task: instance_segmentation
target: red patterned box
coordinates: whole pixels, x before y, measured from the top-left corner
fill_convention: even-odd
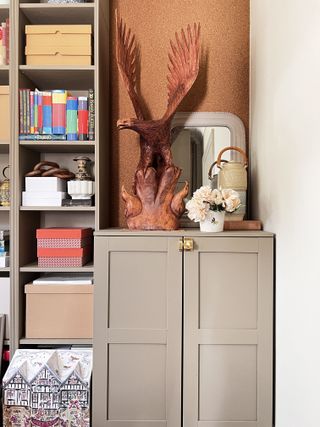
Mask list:
[[[77,239],[61,238],[40,238],[38,239],[37,240],[37,247],[40,248],[82,248],[86,246],[88,246],[92,244],[92,238]]]
[[[85,256],[87,257],[39,257],[38,260],[38,266],[42,268],[54,268],[75,267],[81,267],[85,265],[89,262],[91,258],[90,256]]]

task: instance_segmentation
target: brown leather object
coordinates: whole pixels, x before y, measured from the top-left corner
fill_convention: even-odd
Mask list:
[[[42,161],[35,165],[33,170],[26,174],[25,176],[28,177],[56,177],[62,179],[71,180],[69,179],[74,179],[75,177],[74,173],[70,172],[69,170],[60,168],[58,164],[54,162],[44,161]]]

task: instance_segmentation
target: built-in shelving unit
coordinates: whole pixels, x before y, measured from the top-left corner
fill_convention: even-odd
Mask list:
[[[79,268],[39,268],[36,261],[36,229],[40,227],[53,227],[88,226],[98,229],[108,227],[108,107],[109,101],[108,96],[109,2],[104,0],[75,4],[55,4],[43,3],[38,0],[31,1],[11,0],[11,41],[11,67],[0,67],[0,82],[10,75],[12,88],[11,95],[12,133],[10,142],[0,143],[0,167],[8,161],[10,156],[12,187],[12,209],[0,209],[0,223],[2,217],[8,220],[10,212],[12,227],[12,250],[10,275],[12,275],[11,320],[11,335],[10,342],[12,354],[16,348],[26,346],[91,345],[92,339],[25,339],[25,304],[24,285],[38,277],[40,273],[49,272],[65,273],[94,271],[94,262]],[[19,141],[19,88],[39,89],[39,90],[63,88],[71,91],[86,91],[92,87],[95,92],[95,141]],[[95,179],[95,205],[90,207],[21,207],[21,193],[24,189],[24,178],[26,173],[32,169],[35,164],[42,160],[56,161],[60,166],[75,170],[77,165],[72,160],[81,153],[89,156],[92,160]],[[91,24],[93,32],[93,60],[91,66],[26,66],[24,53],[25,43],[24,27],[30,24]],[[4,8],[0,7],[0,16]]]

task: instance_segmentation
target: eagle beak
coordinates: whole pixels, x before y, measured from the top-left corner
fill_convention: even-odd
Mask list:
[[[129,119],[122,119],[117,121],[117,126],[119,130],[128,129],[132,128],[131,127],[131,120]]]

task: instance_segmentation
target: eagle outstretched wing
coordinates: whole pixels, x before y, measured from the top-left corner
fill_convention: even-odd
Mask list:
[[[169,63],[168,65],[169,73],[167,77],[168,83],[168,103],[167,110],[163,118],[166,119],[170,118],[176,111],[179,105],[190,89],[197,77],[199,71],[200,51],[200,24],[194,23],[193,28],[188,25],[186,33],[182,28],[180,37],[176,32],[175,35],[175,42],[170,40],[171,50],[169,54]]]
[[[136,91],[136,47],[135,38],[130,29],[127,29],[126,25],[122,19],[118,17],[117,10],[116,13],[116,31],[117,35],[116,42],[116,55],[118,67],[122,78],[134,108],[137,118],[141,120],[144,119],[141,106],[140,107],[139,97]]]

